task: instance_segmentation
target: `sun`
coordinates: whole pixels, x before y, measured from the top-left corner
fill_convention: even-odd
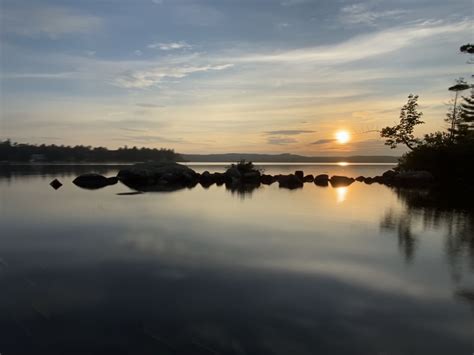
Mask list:
[[[350,135],[348,131],[339,131],[335,134],[337,142],[341,144],[345,144],[345,143],[349,142],[350,138]]]

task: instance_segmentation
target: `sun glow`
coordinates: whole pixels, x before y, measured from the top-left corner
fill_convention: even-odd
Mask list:
[[[350,135],[348,131],[338,131],[335,136],[338,143],[343,144],[348,143],[350,139]]]

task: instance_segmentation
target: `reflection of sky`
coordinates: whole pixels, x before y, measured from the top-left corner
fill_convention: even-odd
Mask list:
[[[218,349],[220,353],[231,353],[232,344],[251,353],[313,353],[319,346],[326,351],[343,352],[350,348],[379,351],[395,348],[404,353],[419,348],[442,354],[446,349],[469,350],[470,338],[467,329],[473,329],[473,318],[467,307],[452,297],[456,288],[473,288],[472,274],[466,273],[459,284],[454,284],[443,254],[445,225],[441,224],[420,234],[417,254],[409,265],[400,253],[396,236],[392,232],[378,228],[388,209],[400,213],[404,210],[393,193],[383,186],[354,183],[343,191],[306,184],[303,189],[294,191],[279,189],[276,184],[258,189],[247,199],[234,198],[224,187],[197,188],[175,192],[120,196],[115,193],[129,191],[123,185],[117,185],[96,191],[81,190],[70,183],[74,176],[63,177],[64,186],[56,192],[48,186],[51,177],[35,177],[0,180],[2,201],[0,249],[0,287],[7,292],[0,295],[0,328],[9,323],[1,309],[36,334],[42,328],[35,317],[50,319],[42,334],[51,337],[59,323],[55,323],[59,318],[79,336],[101,327],[115,331],[114,324],[127,327],[135,323],[174,344],[188,344],[190,338]],[[8,330],[11,339],[21,339],[21,332],[14,327]]]

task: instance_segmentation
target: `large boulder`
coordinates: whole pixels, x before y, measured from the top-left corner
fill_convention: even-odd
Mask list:
[[[251,171],[243,173],[241,178],[244,183],[257,183],[260,181],[260,177],[261,175],[259,171],[255,170],[253,171]]]
[[[332,187],[343,187],[351,185],[355,180],[352,178],[351,178],[344,176],[339,176],[335,175],[330,178],[330,182]]]
[[[118,180],[117,177],[110,177],[108,178],[99,174],[92,173],[88,174],[84,174],[77,177],[72,182],[77,186],[87,189],[98,189],[107,186],[116,184]]]
[[[279,187],[282,188],[294,189],[303,187],[303,181],[301,180],[296,176],[292,174],[288,174],[290,175],[281,175],[278,177]]]
[[[260,181],[261,183],[266,185],[270,185],[275,182],[276,178],[271,175],[263,174],[260,177]]]
[[[184,165],[173,162],[152,162],[148,163],[139,163],[127,168],[120,170],[117,176],[122,183],[133,188],[140,187],[147,187],[147,191],[152,186],[156,187],[154,190],[160,191],[162,185],[164,191],[169,190],[173,190],[180,187],[193,186],[195,185],[198,179],[198,175],[195,171]]]
[[[231,167],[227,169],[225,173],[224,173],[228,179],[229,180],[236,179],[240,179],[242,175],[242,174],[236,166],[231,166]]]
[[[294,175],[302,181],[303,181],[304,177],[304,171],[300,170],[296,170]]]
[[[314,183],[319,186],[328,186],[329,178],[330,177],[326,174],[319,174],[321,175],[317,175],[314,179]]]

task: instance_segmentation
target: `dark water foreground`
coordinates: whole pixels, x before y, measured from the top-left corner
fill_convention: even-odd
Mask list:
[[[200,187],[173,192],[135,194],[121,183],[91,192],[77,187],[70,182],[79,174],[92,171],[112,176],[118,171],[113,167],[31,168],[0,170],[0,354],[387,354],[471,354],[474,350],[474,217],[467,203],[460,204],[424,191],[396,190],[380,185],[355,184],[343,188],[320,187],[310,184],[298,190],[279,189],[276,185],[264,186],[252,191],[231,191],[222,186]],[[375,175],[387,170],[388,166],[366,165],[358,166],[310,165],[306,166],[265,166],[266,173],[283,174],[300,169],[312,174]],[[57,177],[65,184],[56,191],[47,184]],[[192,166],[197,171],[224,169],[224,166]]]

